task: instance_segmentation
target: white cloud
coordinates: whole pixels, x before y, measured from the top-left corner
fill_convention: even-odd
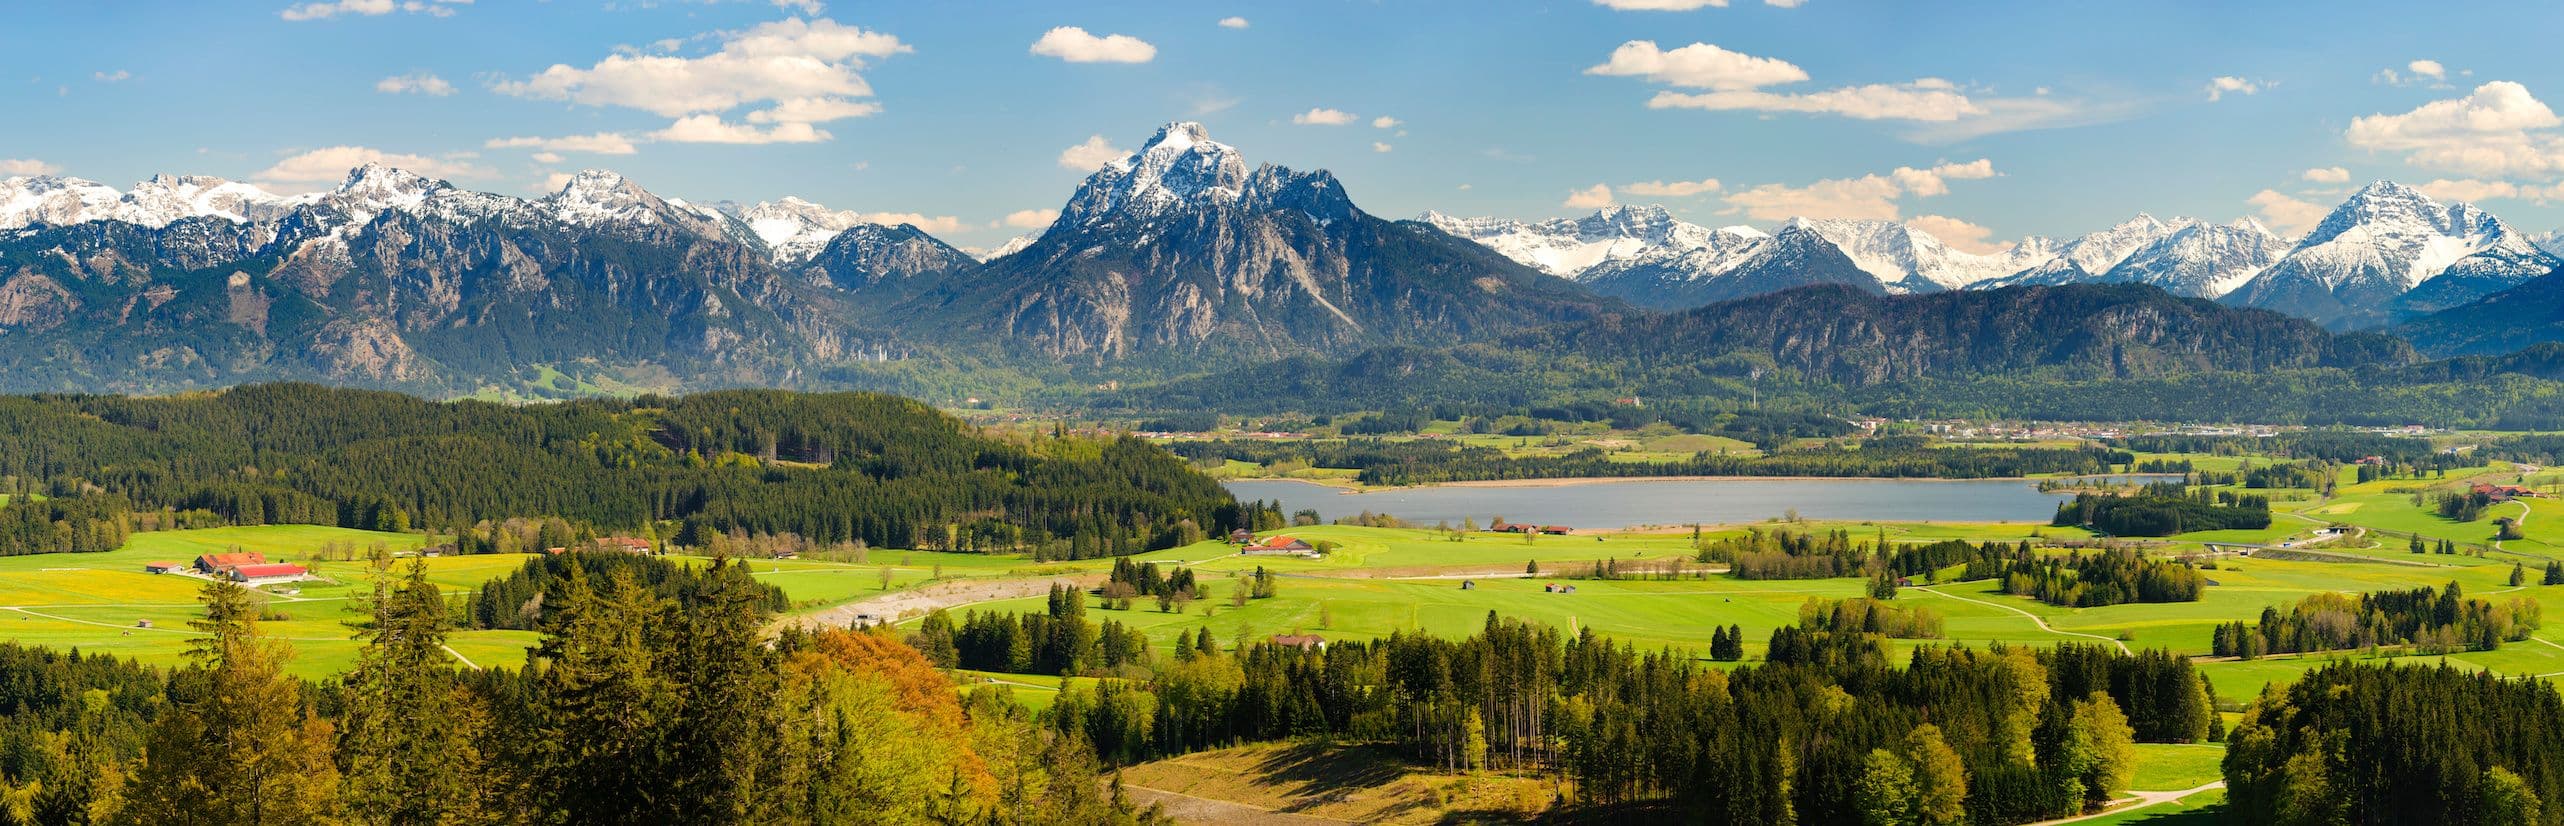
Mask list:
[[[1249,21],[1245,18],[1237,16],[1231,16],[1222,19],[1217,22],[1220,27],[1232,29],[1245,29],[1249,27]]]
[[[1394,147],[1390,143],[1376,141],[1372,143],[1372,148],[1375,153],[1387,153],[1393,151]]]
[[[1295,124],[1337,126],[1353,123],[1358,116],[1336,109],[1320,107],[1305,112],[1294,114],[1290,120]]]
[[[2440,61],[2429,59],[2417,59],[2408,62],[2400,71],[2396,68],[2381,69],[2372,78],[2372,82],[2388,85],[2403,86],[2423,86],[2440,89],[2452,88],[2448,81],[2452,72]],[[2461,70],[2453,73],[2460,76],[2472,76],[2472,70]]]
[[[1584,189],[1571,191],[1562,205],[1568,208],[1579,209],[1598,209],[1612,206],[1614,202],[1610,187],[1599,183]]]
[[[491,170],[474,162],[473,156],[461,153],[436,156],[386,152],[368,147],[342,145],[309,150],[287,157],[251,178],[263,186],[282,192],[311,191],[341,182],[351,169],[369,163],[378,163],[432,178],[488,178],[496,175]]]
[[[2407,71],[2417,78],[2426,78],[2435,82],[2445,80],[2447,72],[2443,64],[2435,60],[2425,59],[2417,59],[2407,63]]]
[[[1992,229],[1955,218],[1938,215],[1922,215],[1906,221],[1906,225],[1937,238],[1953,249],[1977,255],[1988,255],[2003,252],[2014,246],[2011,242],[1991,240]]]
[[[1756,220],[1779,221],[1801,216],[1880,219],[1895,219],[1900,211],[1895,199],[1903,193],[1893,178],[1873,174],[1859,178],[1821,180],[1802,188],[1778,184],[1765,184],[1727,195],[1724,200]]]
[[[1654,41],[1632,40],[1617,47],[1606,62],[1584,69],[1585,75],[1634,76],[1679,87],[1737,91],[1808,80],[1806,71],[1786,61],[1743,54],[1705,43],[1695,43],[1668,51],[1661,50]]]
[[[709,36],[721,42],[717,51],[699,56],[614,54],[585,69],[559,63],[525,79],[501,81],[492,88],[512,96],[635,109],[669,117],[716,114],[752,104],[773,103],[773,108],[748,115],[753,122],[782,124],[774,134],[825,139],[827,134],[806,126],[820,116],[850,117],[878,110],[847,99],[871,97],[874,91],[859,73],[866,61],[914,51],[894,36],[822,19],[809,21],[793,18]],[[688,117],[671,130],[683,132],[689,120],[696,129],[718,122]]]
[[[2310,202],[2270,189],[2265,189],[2248,198],[2247,202],[2256,208],[2263,223],[2285,235],[2299,235],[2319,223],[2329,210],[2322,205]]]
[[[133,75],[127,70],[119,69],[111,72],[107,71],[101,71],[93,72],[93,79],[98,82],[111,83],[116,83],[131,79]]]
[[[388,94],[419,94],[442,97],[454,94],[455,88],[447,81],[432,73],[422,72],[383,78],[374,87],[377,92]]]
[[[857,220],[870,223],[894,226],[907,223],[932,234],[948,234],[970,229],[970,225],[953,216],[929,216],[919,213],[905,212],[856,213]]]
[[[1945,180],[1973,180],[1996,176],[1989,159],[1981,159],[1967,163],[1944,163],[1925,169],[1899,167],[1890,173],[1906,193],[1921,197],[1931,197],[1948,193]]]
[[[1057,163],[1065,168],[1082,172],[1093,172],[1100,169],[1106,164],[1130,154],[1129,150],[1113,147],[1106,138],[1100,134],[1091,136],[1086,141],[1063,150],[1057,157]]]
[[[57,174],[61,169],[56,165],[34,159],[18,159],[0,158],[0,175],[20,176],[45,175]]]
[[[2262,83],[2237,76],[2220,76],[2214,78],[2205,85],[2204,90],[2211,102],[2219,101],[2227,94],[2253,95],[2262,89]]]
[[[2079,102],[2044,97],[1975,99],[1950,80],[1928,76],[1898,83],[1873,83],[1810,91],[1780,91],[1768,88],[1810,80],[1807,71],[1782,59],[1750,55],[1701,42],[1666,51],[1652,41],[1634,40],[1619,45],[1605,62],[1583,70],[1590,75],[1639,77],[1673,87],[1706,91],[1659,90],[1648,102],[1649,108],[1832,114],[1862,120],[1904,120],[1949,126],[1913,132],[1908,138],[1926,142],[1964,139],[2000,132],[2088,123],[2110,115]]]
[[[628,136],[618,133],[598,133],[594,135],[554,137],[513,137],[492,139],[483,144],[487,149],[529,148],[549,152],[576,152],[607,155],[631,155],[637,150]]]
[[[2305,180],[2311,182],[2333,184],[2346,183],[2350,178],[2350,173],[2346,168],[2335,166],[2333,167],[2311,168],[2304,171],[2300,176]]]
[[[1653,181],[1632,183],[1621,186],[1621,191],[1633,195],[1648,197],[1690,197],[1719,191],[1723,185],[1716,177],[1695,181]]]
[[[1372,127],[1380,129],[1392,129],[1402,125],[1403,122],[1391,116],[1383,116],[1375,117],[1371,122]]]
[[[2531,201],[2542,204],[2564,199],[2564,183],[2546,185],[2520,184],[2504,181],[2491,181],[2472,179],[2438,179],[2415,185],[2416,189],[2436,199],[2473,202],[2490,199],[2506,199]]]
[[[565,157],[557,153],[548,151],[538,151],[528,156],[537,163],[551,164],[560,163]]]
[[[878,113],[882,108],[879,104],[867,101],[852,101],[836,98],[797,98],[777,102],[772,108],[750,112],[746,117],[747,121],[755,123],[819,123],[866,116]]]
[[[2364,149],[2404,153],[2407,164],[2485,178],[2523,177],[2546,178],[2564,172],[2564,137],[2552,131],[2564,121],[2519,83],[2494,80],[2481,85],[2464,97],[2430,102],[2401,115],[2376,114],[2355,118],[2344,134],[2350,145]]]
[[[1059,209],[1026,209],[1012,212],[1005,216],[1002,222],[1006,227],[1029,229],[1045,228],[1054,222],[1059,214]]]
[[[684,117],[664,129],[649,133],[652,140],[680,143],[759,144],[822,142],[833,138],[831,134],[805,123],[792,122],[778,123],[763,131],[752,125],[728,123],[718,115],[705,114]]]
[[[815,16],[824,13],[824,5],[818,0],[771,0],[772,4],[779,9],[794,11],[807,15]]]
[[[532,191],[548,193],[561,191],[566,188],[572,179],[572,174],[554,171],[548,173],[543,181],[529,187]]]
[[[332,0],[327,2],[310,2],[289,6],[280,12],[280,18],[289,21],[303,21],[325,19],[341,15],[364,16],[381,16],[396,12],[443,17],[454,15],[454,6],[471,4],[472,0]]]
[[[1871,174],[1856,178],[1819,180],[1802,188],[1770,183],[1727,194],[1722,200],[1758,220],[1778,221],[1798,217],[1896,219],[1901,211],[1899,199],[1906,197],[1932,197],[1948,193],[1947,181],[1991,178],[1997,174],[1987,158],[1965,163],[1943,163],[1927,168],[1899,167],[1884,174]]]
[[[1098,37],[1078,26],[1063,26],[1051,29],[1029,47],[1031,54],[1058,58],[1070,63],[1147,63],[1155,57],[1156,47],[1138,38],[1119,33]]]

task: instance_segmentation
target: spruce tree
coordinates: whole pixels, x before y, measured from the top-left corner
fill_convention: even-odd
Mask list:
[[[212,580],[199,592],[208,614],[190,626],[204,635],[189,654],[191,664],[172,677],[168,692],[171,703],[148,733],[144,762],[130,784],[123,818],[136,823],[292,824],[336,822],[339,816],[338,773],[332,759],[332,726],[313,712],[299,681],[281,672],[289,651],[258,632],[259,601],[248,589],[227,580]]]
[[[414,561],[395,586],[387,552],[374,551],[370,619],[359,631],[367,641],[342,686],[338,753],[342,793],[351,822],[392,825],[484,822],[491,817],[484,761],[478,742],[489,723],[479,697],[453,680],[453,663],[445,651],[446,607],[437,587],[426,580],[425,561]]]

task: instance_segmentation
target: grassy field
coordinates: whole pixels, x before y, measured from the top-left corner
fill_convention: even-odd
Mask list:
[[[1397,824],[1528,822],[1549,806],[1553,792],[1547,781],[1492,773],[1450,774],[1422,769],[1379,747],[1286,743],[1253,745],[1206,751],[1129,767],[1122,772],[1123,783],[1139,789],[1235,803],[1267,811],[1281,811],[1342,822]],[[1190,822],[1219,822],[1221,813],[1202,813],[1189,820],[1178,804],[1177,816]]]

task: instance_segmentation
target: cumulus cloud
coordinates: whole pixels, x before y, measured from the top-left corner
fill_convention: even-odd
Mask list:
[[[1778,221],[1798,217],[1896,219],[1901,211],[1899,200],[1905,197],[1934,197],[1948,192],[1947,181],[1990,178],[1997,174],[1987,158],[1965,163],[1943,163],[1927,168],[1899,167],[1884,174],[1869,174],[1858,178],[1824,179],[1800,188],[1782,184],[1765,184],[1725,195],[1724,202],[1758,220]]]
[[[2493,81],[2480,85],[2465,97],[2431,102],[2403,114],[2376,114],[2355,118],[2344,134],[2350,145],[2373,151],[2399,152],[2414,166],[2486,178],[2550,177],[2564,171],[2564,138],[2554,130],[2564,121],[2520,84],[2509,81]]]
[[[447,17],[455,13],[455,6],[471,4],[472,0],[332,0],[327,2],[310,2],[289,6],[280,12],[280,18],[289,21],[304,21],[326,19],[342,15],[359,16],[380,16],[394,13],[425,14],[435,17]]]
[[[810,143],[831,140],[832,135],[807,123],[789,122],[777,123],[764,130],[752,125],[726,122],[719,115],[703,114],[681,118],[666,128],[649,133],[652,140],[679,143],[707,143],[752,145],[786,143]]]
[[[109,83],[119,83],[130,79],[134,76],[127,70],[120,69],[112,71],[99,71],[93,72],[93,79],[98,82]]]
[[[1783,60],[1744,54],[1706,43],[1695,43],[1668,51],[1660,49],[1654,41],[1633,40],[1618,46],[1605,62],[1585,69],[1587,75],[1634,76],[1678,87],[1738,91],[1807,80],[1809,76],[1803,69]]]
[[[1676,88],[1660,90],[1646,104],[1651,108],[1827,114],[1865,120],[1896,120],[1943,124],[1966,123],[1965,128],[1918,132],[1908,137],[1926,141],[1969,138],[1993,133],[2091,122],[2107,116],[2082,103],[2045,97],[1976,99],[1947,79],[1926,77],[1895,83],[1873,83],[1807,91],[1771,89],[1812,79],[1804,69],[1785,60],[1742,53],[1703,42],[1668,50],[1649,40],[1631,40],[1617,47],[1606,61],[1583,70],[1588,75],[1637,77]]]
[[[1564,207],[1576,209],[1599,209],[1614,205],[1614,200],[1610,187],[1606,184],[1599,183],[1590,187],[1572,191],[1563,202]]]
[[[2332,184],[2346,183],[2350,178],[2350,173],[2345,167],[2333,166],[2307,169],[2300,176],[2308,182]]]
[[[1890,173],[1906,193],[1921,197],[1929,197],[1947,194],[1946,180],[1970,180],[1990,178],[1996,175],[1988,158],[1966,163],[1944,163],[1925,169],[1899,167]]]
[[[2472,179],[2436,179],[2425,183],[2417,184],[2414,188],[2436,199],[2471,202],[2492,199],[2507,199],[2533,201],[2542,204],[2564,199],[2564,183],[2543,185]]]
[[[1372,148],[1375,153],[1387,153],[1393,151],[1394,147],[1390,143],[1376,141],[1372,143]]]
[[[0,175],[18,176],[59,174],[60,169],[57,165],[34,159],[22,159],[0,158]]]
[[[1221,27],[1232,29],[1245,29],[1249,27],[1249,21],[1245,18],[1237,16],[1231,16],[1220,19],[1217,24]]]
[[[589,106],[628,108],[681,119],[656,134],[660,140],[735,143],[803,142],[830,138],[808,124],[877,113],[879,105],[852,99],[872,97],[873,89],[859,72],[868,61],[914,51],[894,36],[822,19],[807,21],[794,18],[706,36],[719,44],[715,51],[697,56],[625,53],[612,55],[584,69],[560,63],[522,80],[503,80],[492,87],[503,94],[534,99],[561,100]],[[751,123],[775,124],[773,129],[759,130],[725,123],[717,114],[756,104],[770,104],[746,116]]]
[[[2416,59],[2407,63],[2400,72],[2394,68],[2382,69],[2373,77],[2373,81],[2382,84],[2403,86],[2426,85],[2435,88],[2449,88],[2447,81],[2450,72],[2441,62],[2429,59]]]
[[[1093,172],[1113,161],[1130,154],[1130,151],[1112,146],[1103,135],[1091,135],[1086,141],[1063,150],[1057,157],[1057,163],[1064,168],[1082,172]]]
[[[2262,223],[2285,235],[2299,235],[2316,225],[2330,211],[2324,206],[2270,189],[2264,189],[2247,199],[2247,203],[2255,207]]]
[[[2219,76],[2214,78],[2205,85],[2204,90],[2210,102],[2218,101],[2228,94],[2254,95],[2263,88],[2260,82],[2237,76]]]
[[[1992,240],[1992,229],[1959,219],[1940,215],[1922,215],[1906,221],[1907,226],[1926,233],[1942,241],[1945,245],[1963,252],[1979,255],[1988,255],[2004,252],[2014,246],[2011,242]]]
[[[771,0],[772,4],[779,9],[790,11],[796,11],[802,14],[815,16],[824,12],[824,5],[818,0]]]
[[[500,149],[524,148],[535,149],[548,153],[575,152],[609,155],[629,155],[635,153],[636,147],[628,137],[619,133],[598,133],[594,135],[554,137],[513,137],[492,139],[484,143],[485,148]]]
[[[447,81],[432,73],[422,72],[383,78],[374,87],[377,92],[387,94],[419,94],[442,97],[454,94],[456,88]]]
[[[1696,181],[1651,181],[1626,184],[1621,187],[1621,191],[1633,195],[1648,197],[1690,197],[1719,191],[1723,186],[1718,179],[1709,178]]]
[[[1331,108],[1320,107],[1292,115],[1291,121],[1295,124],[1337,126],[1353,123],[1358,118],[1351,113]]]
[[[1391,129],[1402,125],[1403,122],[1393,117],[1385,116],[1375,117],[1371,122],[1372,127],[1380,129]]]
[[[251,178],[261,185],[282,192],[314,191],[342,181],[351,169],[369,163],[376,163],[439,179],[495,177],[491,170],[474,162],[474,158],[466,153],[437,156],[387,152],[370,147],[343,145],[309,150],[289,156]]]
[[[1145,63],[1152,60],[1157,48],[1138,38],[1120,33],[1097,37],[1081,27],[1063,26],[1051,29],[1031,45],[1030,54],[1057,58],[1072,63]]]
[[[1034,229],[1047,227],[1056,220],[1060,212],[1055,209],[1027,209],[1011,212],[1001,220],[1005,226],[1015,228]]]

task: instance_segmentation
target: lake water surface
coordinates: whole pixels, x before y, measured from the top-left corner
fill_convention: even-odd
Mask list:
[[[2042,492],[2028,480],[1763,479],[1700,479],[1696,480],[1611,480],[1539,487],[1428,486],[1349,494],[1333,487],[1291,480],[1234,480],[1225,484],[1239,500],[1281,500],[1286,513],[1314,507],[1327,521],[1368,511],[1395,515],[1411,523],[1428,525],[1472,519],[1482,526],[1498,515],[1509,521],[1608,529],[1638,526],[1752,522],[1782,516],[1792,509],[1808,519],[1878,521],[2047,522],[2069,493]]]

